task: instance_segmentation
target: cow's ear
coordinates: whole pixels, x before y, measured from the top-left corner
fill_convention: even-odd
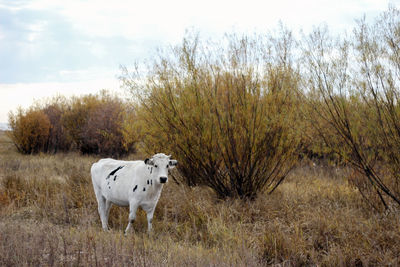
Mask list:
[[[169,166],[173,168],[174,167],[178,164],[178,161],[176,160],[170,160],[169,162]]]
[[[154,163],[152,159],[147,158],[144,160],[145,164],[152,165],[154,165]]]

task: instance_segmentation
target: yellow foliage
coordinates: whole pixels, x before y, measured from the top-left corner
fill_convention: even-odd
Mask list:
[[[232,196],[253,198],[260,191],[267,189],[271,191],[281,182],[295,162],[298,142],[298,128],[295,123],[297,114],[295,92],[298,86],[298,78],[295,72],[290,66],[277,62],[260,63],[261,51],[257,43],[244,39],[230,38],[231,45],[239,48],[221,52],[217,49],[203,52],[197,39],[191,40],[185,39],[182,47],[178,47],[173,50],[175,59],[162,58],[159,63],[155,63],[145,85],[137,88],[140,101],[138,109],[138,122],[136,127],[141,129],[143,136],[143,150],[148,153],[163,152],[171,154],[180,161],[179,169],[185,183],[190,185],[205,184],[214,189],[221,198]]]
[[[9,118],[10,126],[12,130],[9,134],[12,140],[16,146],[19,151],[27,154],[32,153],[37,153],[43,150],[46,145],[48,139],[51,126],[48,117],[40,110],[31,109],[26,111],[19,109],[16,114],[10,113]]]

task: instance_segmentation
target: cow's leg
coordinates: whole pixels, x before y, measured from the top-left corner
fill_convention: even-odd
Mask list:
[[[105,220],[107,227],[108,230],[108,221],[110,210],[112,205],[111,201],[107,200],[105,202]]]
[[[99,202],[99,206],[98,208],[102,225],[103,230],[106,231],[108,230],[108,217],[106,215],[106,200],[103,196],[102,198]]]
[[[147,215],[148,227],[148,232],[150,233],[152,229],[152,221],[155,208],[153,208],[151,209],[147,211],[146,210]]]
[[[107,225],[108,216],[106,216],[106,199],[103,197],[99,188],[95,188],[95,193],[98,204],[98,210],[102,225],[103,230],[108,230],[108,226]]]
[[[136,217],[136,212],[138,207],[138,203],[133,201],[129,204],[130,211],[129,214],[129,222],[125,231],[125,235],[127,234]]]

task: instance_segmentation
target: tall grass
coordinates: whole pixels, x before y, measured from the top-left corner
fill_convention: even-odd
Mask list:
[[[113,207],[110,216],[111,232],[102,232],[89,173],[90,164],[98,159],[73,153],[50,155],[46,154],[32,155],[21,155],[11,149],[5,139],[0,148],[0,255],[0,264],[17,266],[37,265],[98,266],[111,265],[186,266],[190,265],[207,266],[264,266],[268,264],[280,264],[288,266],[311,265],[339,266],[360,265],[393,265],[400,264],[399,234],[400,220],[398,212],[385,215],[369,209],[356,189],[348,183],[346,177],[352,174],[350,169],[302,164],[292,172],[282,185],[270,195],[260,194],[252,201],[229,198],[223,201],[211,190],[206,187],[191,188],[173,183],[166,184],[155,213],[153,234],[148,237],[145,212],[139,210],[133,233],[127,237],[122,236],[128,219],[128,209]]]

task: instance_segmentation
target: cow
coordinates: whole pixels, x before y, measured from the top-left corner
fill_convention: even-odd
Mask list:
[[[168,172],[178,164],[177,160],[170,159],[170,155],[166,155],[162,153],[158,153],[151,157],[144,160],[130,161],[121,161],[108,158],[100,160],[92,165],[91,170],[92,181],[98,205],[98,210],[103,228],[106,232],[108,229],[108,222],[109,212],[112,204],[119,206],[129,206],[129,221],[125,231],[126,235],[135,219],[137,208],[140,207],[146,212],[148,224],[148,232],[151,232],[152,226],[152,218],[164,184],[168,182]]]

